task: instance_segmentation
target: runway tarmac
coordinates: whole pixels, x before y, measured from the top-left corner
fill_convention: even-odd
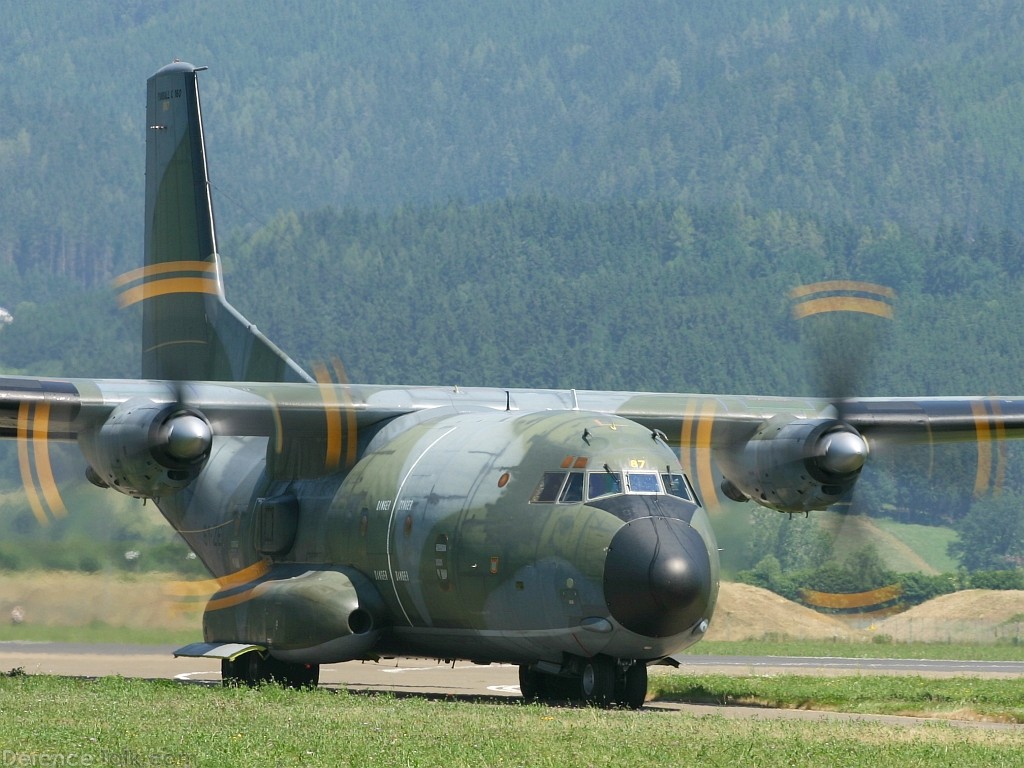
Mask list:
[[[175,679],[184,683],[215,684],[220,682],[219,663],[214,660],[173,657],[173,646],[124,646],[120,645],[9,641],[0,643],[0,673],[21,667],[27,674],[48,674],[78,677],[114,676]],[[511,665],[476,665],[465,661],[445,665],[431,660],[399,658],[376,662],[351,662],[321,666],[320,682],[325,687],[360,692],[372,692],[512,703],[519,700],[518,669]],[[1024,662],[983,662],[869,659],[704,656],[684,656],[685,666],[704,673],[833,675],[840,674],[914,674],[926,676],[953,676],[1024,677]],[[643,709],[654,711],[672,711],[740,718],[803,719],[820,720],[841,717],[894,724],[919,725],[930,721],[915,718],[772,709],[740,706],[705,706],[650,701]],[[1024,726],[963,721],[951,721],[957,726],[1024,730]]]

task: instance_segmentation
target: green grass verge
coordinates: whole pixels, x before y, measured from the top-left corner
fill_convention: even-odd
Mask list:
[[[955,573],[960,565],[956,559],[948,554],[947,546],[958,537],[951,528],[900,523],[888,518],[877,518],[874,523],[882,530],[893,535],[909,547],[939,573]]]
[[[99,621],[88,625],[76,627],[34,625],[18,625],[0,624],[0,641],[63,642],[88,643],[112,643],[132,645],[183,645],[203,639],[201,626],[198,621],[195,630],[186,631],[109,626]]]
[[[939,679],[916,676],[842,676],[825,678],[796,675],[762,676],[697,675],[659,674],[651,677],[650,692],[658,699],[696,703],[737,704],[849,712],[977,719],[1017,723],[1024,723],[1024,678],[1002,679],[985,679],[961,677]]]
[[[685,651],[684,655],[839,657],[858,658],[921,659],[952,660],[1007,661],[1024,661],[1024,645],[998,644],[987,645],[973,644],[849,642],[838,641],[764,640],[752,641],[703,641]]]
[[[272,687],[250,690],[111,678],[94,681],[48,677],[23,676],[0,679],[0,738],[5,760],[18,765],[115,765],[248,766],[256,765],[367,766],[619,766],[744,765],[771,766],[869,765],[875,768],[946,765],[983,766],[1024,764],[1024,736],[1014,732],[935,727],[907,728],[871,722],[732,719],[659,712],[610,711],[502,703],[482,703],[341,693],[324,690],[298,692]]]
[[[946,548],[956,536],[951,528],[899,523],[887,518],[875,518],[864,516],[846,516],[837,512],[815,513],[814,521],[834,538],[833,553],[836,560],[841,562],[868,544],[873,546],[885,565],[896,573],[917,571],[939,573],[956,571],[959,562],[948,555]]]

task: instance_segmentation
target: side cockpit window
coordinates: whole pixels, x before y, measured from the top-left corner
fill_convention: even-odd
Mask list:
[[[577,503],[583,501],[585,478],[584,472],[546,472],[530,499],[531,503]]]
[[[665,473],[661,475],[667,493],[691,501],[696,501],[696,496],[691,487],[688,478],[682,474],[675,474]]]
[[[558,499],[560,491],[568,473],[564,472],[545,472],[542,479],[531,498],[531,503],[553,503]]]

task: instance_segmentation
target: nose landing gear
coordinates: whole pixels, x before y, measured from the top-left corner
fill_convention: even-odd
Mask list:
[[[642,662],[599,655],[591,658],[575,658],[560,674],[549,674],[529,665],[521,665],[519,669],[520,686],[524,699],[528,701],[557,702],[564,701],[602,707],[619,706],[635,709],[641,708],[646,698],[647,688],[647,666]]]

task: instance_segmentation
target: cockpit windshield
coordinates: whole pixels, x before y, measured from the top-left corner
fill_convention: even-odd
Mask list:
[[[531,503],[576,503],[623,494],[666,494],[696,502],[696,497],[686,476],[680,473],[628,471],[624,473],[606,470],[589,471],[546,471],[530,499]]]
[[[627,493],[652,493],[654,494],[663,493],[659,479],[658,474],[649,472],[626,472],[627,484]]]

